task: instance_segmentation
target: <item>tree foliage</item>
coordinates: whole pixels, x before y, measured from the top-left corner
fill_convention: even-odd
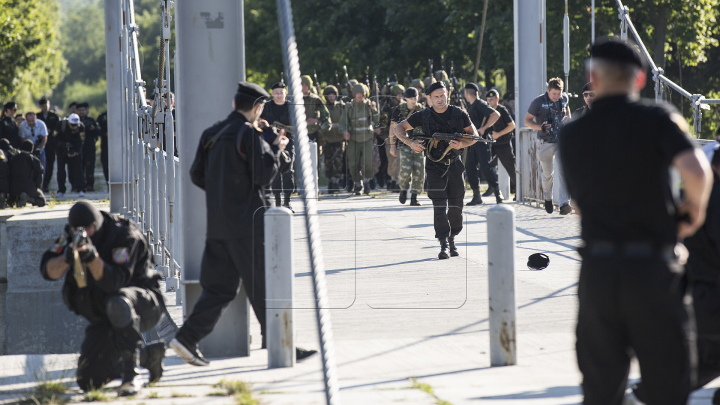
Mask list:
[[[58,45],[59,7],[56,0],[0,0],[0,99],[5,100],[13,99],[23,106],[32,106],[33,100],[44,94],[48,94],[64,77],[66,70],[66,62]]]

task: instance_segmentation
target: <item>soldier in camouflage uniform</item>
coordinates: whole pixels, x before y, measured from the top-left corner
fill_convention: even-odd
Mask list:
[[[410,87],[415,87],[418,92],[418,103],[425,105],[425,99],[424,92],[425,86],[423,80],[419,78],[415,79],[414,78]]]
[[[381,136],[384,146],[388,162],[387,167],[387,175],[389,175],[391,179],[386,190],[393,192],[398,190],[399,163],[398,158],[391,154],[390,155],[391,143],[389,140],[389,124],[393,115],[393,111],[399,106],[403,99],[403,94],[405,90],[402,85],[397,84],[392,86],[391,91],[391,96],[381,110],[380,117],[381,126],[386,126],[382,130]]]
[[[340,131],[338,125],[332,125],[329,131],[320,130],[320,138],[323,144],[323,156],[325,164],[325,174],[329,181],[328,188],[328,192],[332,193],[340,191],[339,183],[344,175],[343,170],[343,157],[345,144],[343,135]],[[339,123],[345,106],[344,102],[337,100],[338,94],[338,90],[335,86],[329,85],[322,92],[326,99],[331,121]]]
[[[329,117],[329,112],[320,97],[311,92],[313,86],[313,82],[311,77],[305,74],[301,79],[305,111],[306,112],[308,137],[312,141],[317,142],[318,138],[318,130],[328,131],[332,123]]]
[[[366,98],[369,94],[369,90],[364,84],[357,84],[352,88],[353,102],[346,105],[339,123],[339,130],[344,134],[344,139],[348,141],[347,153],[349,172],[355,182],[355,195],[360,195],[360,190],[364,187],[364,194],[369,195],[370,188],[369,183],[373,176],[373,143],[374,135],[380,133],[380,129],[373,128],[379,124],[379,115],[377,109],[372,108],[370,102]]]
[[[400,153],[399,159],[400,163],[399,182],[400,191],[399,200],[401,204],[405,204],[407,198],[408,190],[411,190],[411,206],[418,206],[422,205],[417,201],[418,194],[422,192],[425,179],[425,161],[423,153],[415,153],[410,147],[403,143],[400,143],[399,151]],[[418,96],[417,88],[411,87],[404,92],[405,101],[394,109],[391,124],[392,128],[409,117],[414,113],[422,110],[423,106],[417,102]],[[391,144],[390,155],[397,156],[396,142],[391,132],[390,140]],[[407,136],[422,133],[422,127],[417,127],[412,130],[407,132]]]

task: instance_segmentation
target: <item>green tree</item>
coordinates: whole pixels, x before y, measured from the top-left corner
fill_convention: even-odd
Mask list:
[[[0,0],[0,99],[13,99],[20,104],[22,110],[35,109],[34,101],[42,95],[49,95],[51,91],[64,77],[66,70],[66,62],[59,48],[57,27],[59,20],[59,6],[56,0]]]

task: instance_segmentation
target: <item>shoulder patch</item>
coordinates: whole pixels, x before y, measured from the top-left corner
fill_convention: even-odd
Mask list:
[[[60,243],[55,243],[50,247],[49,251],[55,254],[59,254],[63,252],[64,248],[64,245]]]
[[[113,260],[114,262],[119,264],[123,264],[127,262],[129,257],[128,250],[128,248],[124,247],[120,248],[117,248],[113,249],[112,254]]]

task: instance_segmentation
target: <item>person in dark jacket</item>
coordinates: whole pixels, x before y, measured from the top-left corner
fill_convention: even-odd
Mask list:
[[[45,197],[41,190],[43,175],[44,170],[39,158],[33,154],[34,144],[31,140],[24,140],[21,146],[20,152],[13,157],[10,162],[10,194],[12,199],[17,201],[17,208],[23,208],[28,202],[35,206],[41,207],[45,206],[46,202]]]
[[[9,179],[9,164],[8,159],[4,151],[0,150],[0,209],[6,208],[10,190]]]
[[[49,192],[49,183],[53,173],[56,157],[56,130],[60,121],[59,116],[53,112],[49,111],[50,101],[44,97],[39,100],[40,112],[36,113],[37,118],[45,123],[48,131],[48,135],[45,149],[46,163],[44,167],[45,172],[43,182],[42,191],[46,193]]]
[[[289,141],[283,134],[275,135],[264,120],[258,120],[263,111],[264,102],[270,95],[256,83],[240,82],[234,100],[234,111],[224,120],[205,130],[201,137],[195,158],[190,170],[192,182],[205,191],[207,208],[207,237],[201,267],[200,281],[203,291],[192,312],[169,345],[187,364],[206,367],[209,363],[198,349],[198,342],[210,333],[219,319],[222,311],[235,297],[242,281],[264,336],[266,324],[265,320],[264,213],[271,205],[266,189],[277,175],[288,170],[292,159],[284,152]],[[295,353],[298,359],[308,356],[308,352],[298,348]],[[266,128],[260,130],[258,123]]]
[[[78,361],[77,384],[84,391],[100,387],[117,378],[122,378],[122,384],[118,390],[120,396],[137,395],[142,385],[142,379],[137,368],[141,366],[149,370],[150,383],[158,381],[163,374],[162,361],[165,351],[164,341],[145,344],[141,333],[151,329],[158,323],[164,311],[164,302],[158,281],[161,277],[153,268],[152,255],[146,238],[132,221],[100,211],[89,202],[79,201],[69,211],[68,223],[60,236],[43,255],[40,267],[42,276],[47,280],[57,280],[65,276],[62,293],[64,301],[71,311],[86,318],[90,323],[86,330]],[[81,264],[81,269],[76,268],[75,252]]]
[[[103,170],[103,175],[107,184],[109,181],[109,171],[108,138],[107,115],[107,110],[97,117],[97,123],[100,129],[101,149],[101,162]]]
[[[79,103],[77,108],[79,117],[85,128],[85,136],[82,147],[82,168],[85,185],[85,191],[94,191],[94,174],[96,158],[96,144],[97,140],[100,135],[100,128],[97,123],[92,117],[88,116],[89,106],[87,102]]]
[[[58,190],[57,196],[62,197],[66,190],[66,164],[68,171],[71,185],[74,191],[78,191],[80,196],[84,196],[85,192],[85,181],[82,170],[82,151],[86,128],[77,114],[71,114],[67,119],[62,121],[58,124],[57,147],[57,158],[58,172],[57,176]]]
[[[14,102],[8,102],[3,107],[3,113],[0,122],[0,138],[8,140],[13,148],[18,149],[21,143],[21,138],[19,134],[19,127],[14,117],[17,110],[17,104]]]

